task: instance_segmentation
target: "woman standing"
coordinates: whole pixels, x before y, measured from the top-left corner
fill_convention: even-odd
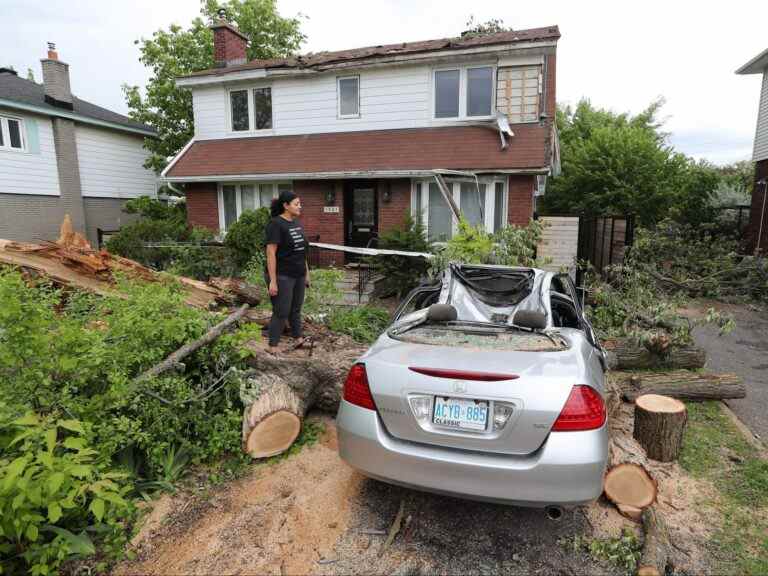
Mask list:
[[[287,319],[290,323],[291,332],[298,348],[302,345],[303,338],[301,312],[306,288],[310,286],[307,258],[307,244],[303,229],[297,219],[301,214],[301,202],[297,195],[289,191],[285,191],[272,201],[271,210],[272,218],[266,229],[267,280],[273,311],[268,330],[270,351],[276,352]]]

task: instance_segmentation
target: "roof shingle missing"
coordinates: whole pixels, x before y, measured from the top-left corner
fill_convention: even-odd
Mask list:
[[[379,57],[463,49],[480,46],[560,39],[560,33],[557,26],[546,27],[511,31],[478,36],[459,37],[374,46],[330,52],[321,52],[285,58],[254,60],[241,65],[224,68],[209,69],[191,73],[187,77],[228,74],[237,71],[280,68],[289,69],[315,68],[345,62],[361,61]]]

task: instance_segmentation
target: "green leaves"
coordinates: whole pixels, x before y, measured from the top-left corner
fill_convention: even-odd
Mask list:
[[[66,429],[83,435],[86,433],[82,425],[79,421],[75,420],[61,420],[57,422],[59,426]]]
[[[99,522],[101,521],[104,515],[105,503],[103,499],[95,498],[91,503],[89,509],[94,515]]]

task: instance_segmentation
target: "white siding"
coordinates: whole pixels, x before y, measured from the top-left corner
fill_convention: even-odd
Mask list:
[[[132,198],[144,195],[154,196],[156,192],[156,177],[153,171],[145,169],[143,165],[149,153],[143,148],[143,137],[130,135],[109,130],[76,125],[76,140],[82,191],[84,197]]]
[[[755,140],[753,160],[758,161],[768,159],[768,68],[763,72],[763,79]]]
[[[229,131],[229,112],[228,91],[236,86],[194,88],[193,93],[196,139],[202,139],[318,133],[420,127],[457,124],[455,120],[432,120],[431,83],[432,67],[425,65],[350,72],[329,73],[309,78],[273,79],[266,83],[238,84],[237,88],[254,87],[267,85],[272,87],[273,129],[255,133],[233,132]],[[337,76],[347,76],[351,74],[360,74],[360,118],[338,119],[337,114]]]
[[[37,138],[37,144],[27,141],[27,151],[0,150],[0,194],[6,193],[17,194],[60,195],[52,123],[49,117],[23,114],[0,108],[0,114],[25,120],[25,132],[36,130]],[[29,139],[28,134],[24,137]]]

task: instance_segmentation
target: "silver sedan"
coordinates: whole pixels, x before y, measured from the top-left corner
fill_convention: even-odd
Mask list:
[[[604,386],[605,356],[582,310],[573,284],[567,275],[557,275],[537,269],[451,264],[438,282],[415,289],[396,312],[393,323],[349,371],[337,420],[340,458],[369,477],[412,488],[474,499],[550,508],[555,511],[594,500],[600,495],[608,451]]]

